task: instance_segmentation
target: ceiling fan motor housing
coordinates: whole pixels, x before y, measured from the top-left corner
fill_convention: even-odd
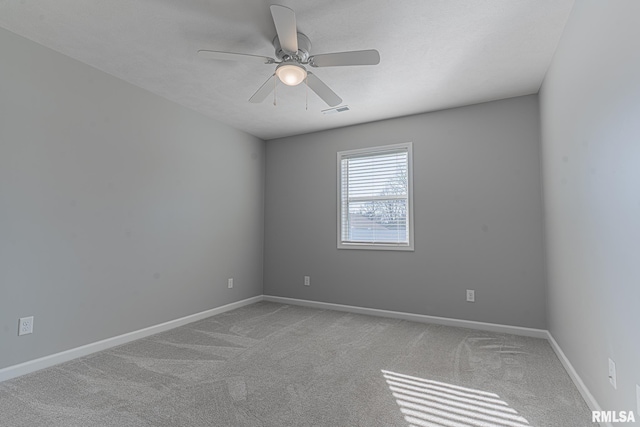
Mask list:
[[[287,57],[293,59],[297,62],[306,62],[309,58],[311,47],[311,43],[307,36],[303,34],[298,32],[297,34],[298,48],[298,52],[293,56],[283,50],[281,46],[279,38],[276,36],[273,41],[273,43],[275,50],[275,55],[280,61],[284,61]]]

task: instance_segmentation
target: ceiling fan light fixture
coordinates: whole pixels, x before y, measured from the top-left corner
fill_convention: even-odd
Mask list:
[[[278,66],[275,72],[281,82],[287,85],[291,86],[295,86],[303,82],[307,76],[307,72],[303,66],[293,63],[283,63]]]

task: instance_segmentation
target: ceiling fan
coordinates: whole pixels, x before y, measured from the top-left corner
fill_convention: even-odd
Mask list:
[[[292,9],[279,5],[271,5],[270,8],[277,34],[273,41],[276,59],[269,57],[239,53],[207,50],[198,50],[199,56],[210,59],[240,61],[267,64],[277,64],[274,74],[259,88],[249,100],[253,103],[260,103],[273,91],[277,82],[276,78],[286,85],[295,86],[305,81],[309,88],[314,92],[327,104],[332,107],[337,106],[343,100],[314,74],[306,69],[305,65],[315,68],[337,66],[376,65],[380,62],[380,55],[376,49],[332,53],[316,55],[310,55],[311,42],[305,35],[297,31],[295,14]]]

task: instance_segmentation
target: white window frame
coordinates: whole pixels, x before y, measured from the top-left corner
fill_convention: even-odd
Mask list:
[[[414,251],[414,225],[413,202],[413,163],[412,142],[403,143],[352,150],[337,152],[337,249],[345,249],[380,250],[407,251]],[[380,242],[370,243],[342,241],[342,217],[343,204],[342,195],[342,160],[349,157],[356,157],[380,154],[386,152],[399,150],[406,150],[408,154],[407,159],[408,188],[407,191],[407,209],[408,243],[400,243]]]

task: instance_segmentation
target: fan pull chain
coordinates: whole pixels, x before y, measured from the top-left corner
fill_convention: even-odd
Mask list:
[[[305,79],[305,88],[306,86],[305,93],[305,110],[308,111],[308,76],[306,76]]]
[[[274,98],[273,105],[276,106],[277,106],[276,97],[277,78],[274,77],[273,79],[274,81]]]

